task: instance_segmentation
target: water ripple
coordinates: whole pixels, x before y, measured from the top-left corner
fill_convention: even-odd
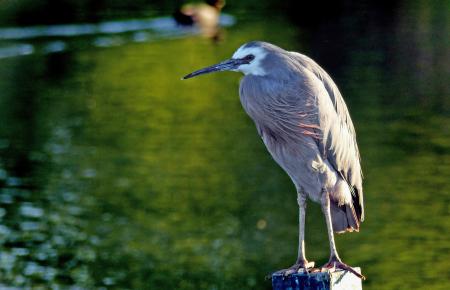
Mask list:
[[[129,32],[133,32],[145,30],[152,30],[156,32],[178,31],[182,28],[176,24],[173,18],[169,17],[158,17],[160,18],[148,19],[135,19],[116,21],[101,22],[97,24],[89,23],[77,24],[44,25],[24,27],[14,27],[0,28],[0,39],[7,40],[12,40],[29,39],[43,37],[71,37],[87,35],[104,34],[115,34]],[[219,21],[220,25],[225,27],[234,25],[235,21],[234,17],[226,14],[222,14]]]
[[[7,58],[17,56],[28,55],[33,53],[34,51],[34,46],[30,44],[25,44],[21,43],[23,44],[16,44],[5,47],[0,48],[0,59],[3,58]]]

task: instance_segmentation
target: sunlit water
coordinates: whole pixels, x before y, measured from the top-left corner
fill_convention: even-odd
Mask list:
[[[76,45],[80,41],[69,47],[70,38],[84,36],[93,36],[88,41],[92,46],[101,47],[106,47],[122,45],[131,42],[145,42],[200,34],[200,30],[195,26],[184,26],[177,24],[175,20],[171,17],[161,17],[152,19],[136,19],[116,21],[107,21],[96,24],[87,23],[83,24],[69,24],[38,26],[0,28],[0,40],[14,41],[0,46],[0,59],[31,54],[36,52],[42,54],[47,54],[61,52],[67,49],[80,49]],[[222,27],[227,27],[232,26],[235,22],[235,18],[227,14],[222,14],[218,20],[218,24]],[[43,42],[30,43],[36,39],[52,39]],[[17,41],[28,41],[29,43],[17,43]]]
[[[367,216],[360,233],[337,236],[338,251],[348,264],[360,266],[367,277],[363,289],[448,289],[449,237],[450,136],[447,29],[442,7],[404,6],[387,28],[368,23],[364,30],[349,30],[347,17],[334,26],[306,29],[275,17],[239,21],[226,32],[224,41],[217,45],[198,36],[139,43],[128,42],[119,46],[103,48],[90,45],[83,49],[5,58],[0,61],[0,286],[64,289],[69,286],[81,289],[270,289],[270,281],[263,280],[266,274],[295,262],[297,243],[297,211],[295,191],[288,177],[270,158],[238,100],[238,73],[223,73],[180,82],[180,77],[195,69],[228,58],[242,43],[254,39],[263,39],[312,56],[329,71],[338,84],[348,104],[357,130],[365,175],[365,196]],[[328,259],[328,244],[323,218],[317,205],[310,203],[307,214],[307,257],[320,265]],[[73,43],[83,45],[84,39],[75,39]]]

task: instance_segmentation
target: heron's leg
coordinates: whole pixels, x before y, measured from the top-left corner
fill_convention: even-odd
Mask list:
[[[341,261],[339,256],[337,252],[334,238],[332,222],[331,217],[331,211],[329,193],[325,190],[323,190],[321,200],[321,205],[323,213],[324,214],[327,227],[327,231],[329,240],[330,250],[330,261],[332,260]]]
[[[363,275],[355,271],[354,269],[342,262],[337,252],[335,243],[332,223],[331,216],[330,199],[329,194],[325,189],[322,194],[321,201],[322,210],[324,214],[326,222],[329,241],[330,247],[330,258],[328,262],[322,268],[337,268],[349,271],[357,276],[362,279],[366,279]]]
[[[299,239],[298,256],[295,264],[289,268],[278,271],[276,273],[288,275],[299,272],[300,269],[303,269],[306,273],[309,269],[314,267],[314,262],[308,262],[305,256],[305,224],[306,202],[306,194],[298,190],[298,199],[297,197],[299,208]]]
[[[298,193],[298,197],[297,199],[299,207],[299,238],[298,255],[296,263],[296,265],[300,265],[305,269],[309,268],[314,266],[314,262],[312,262],[312,265],[307,265],[309,264],[305,256],[305,219],[307,202],[306,200],[306,196],[307,195],[300,191]]]

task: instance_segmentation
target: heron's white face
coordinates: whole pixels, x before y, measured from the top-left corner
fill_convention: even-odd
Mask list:
[[[232,58],[221,62],[217,64],[206,67],[193,72],[183,77],[183,79],[187,79],[201,75],[221,71],[238,71],[243,73],[246,75],[251,75],[262,76],[267,75],[267,73],[262,65],[269,51],[264,48],[259,46],[246,44],[238,49],[234,54]],[[249,45],[249,47],[245,46]]]
[[[254,58],[247,64],[242,64],[235,70],[241,72],[246,75],[248,74],[262,76],[267,75],[262,65],[262,61],[265,57],[267,53],[263,48],[259,47],[252,47],[246,48],[245,45],[239,48],[233,55],[232,58],[235,59],[250,58],[248,59]]]

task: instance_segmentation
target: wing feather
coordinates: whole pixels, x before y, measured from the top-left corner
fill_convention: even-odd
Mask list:
[[[291,57],[297,61],[305,68],[314,74],[323,85],[332,103],[334,111],[328,110],[320,120],[320,125],[322,132],[322,139],[316,139],[322,154],[349,185],[353,195],[353,204],[357,214],[361,221],[364,220],[364,207],[363,203],[362,174],[360,160],[360,155],[356,139],[356,134],[355,129],[346,105],[343,98],[336,85],[331,78],[318,64],[308,57],[304,55],[291,51]]]

